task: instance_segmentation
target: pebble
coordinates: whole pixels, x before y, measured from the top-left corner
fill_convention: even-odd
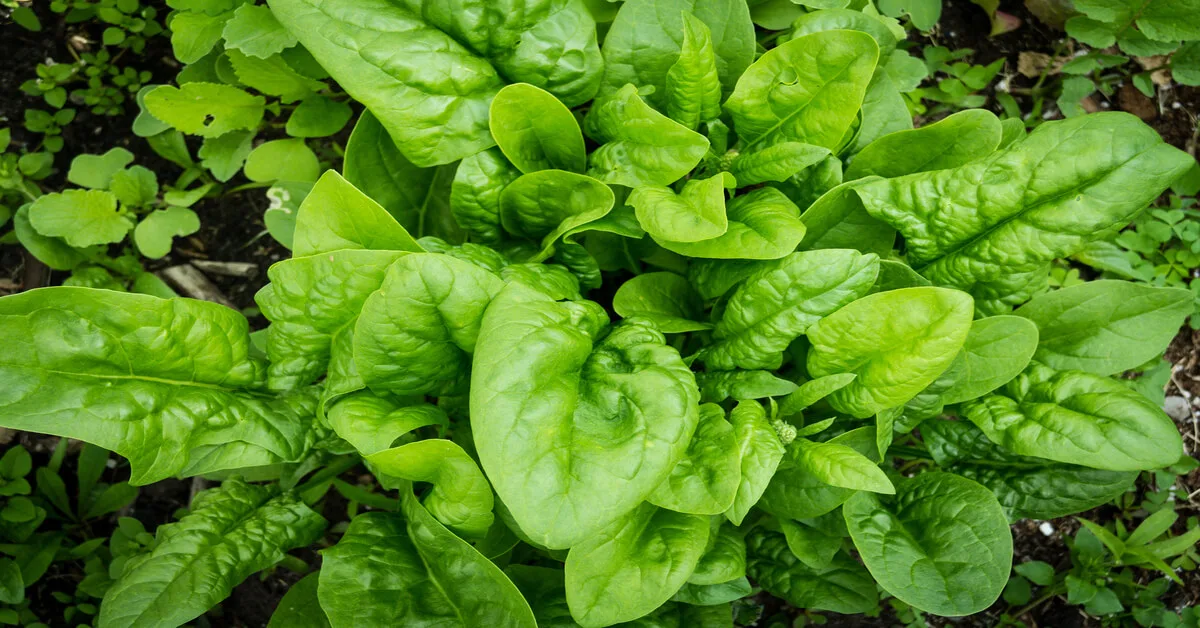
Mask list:
[[[1055,530],[1052,524],[1048,521],[1044,521],[1039,525],[1039,529],[1043,535],[1048,537],[1052,535]]]
[[[1191,410],[1188,402],[1183,396],[1167,396],[1164,401],[1163,409],[1170,417],[1176,421],[1185,421],[1191,419]]]

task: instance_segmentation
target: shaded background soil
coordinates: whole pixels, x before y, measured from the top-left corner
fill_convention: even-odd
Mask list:
[[[208,276],[237,308],[252,308],[254,293],[267,282],[265,268],[289,254],[267,234],[261,218],[268,204],[262,189],[252,189],[202,201],[195,207],[203,226],[197,234],[179,240],[167,258],[146,263],[150,271],[193,260],[252,263],[258,271],[248,277]],[[971,62],[982,65],[1003,57],[1007,64],[1000,78],[1014,92],[1031,89],[1036,81],[1017,72],[1020,53],[1053,53],[1064,35],[1042,24],[1019,1],[1003,0],[1000,9],[1022,20],[1019,29],[989,38],[990,22],[981,8],[965,0],[946,0],[940,25],[927,37],[914,36],[914,43],[976,50]],[[25,96],[17,87],[33,75],[34,66],[49,59],[70,61],[69,45],[83,51],[100,39],[98,29],[87,24],[65,25],[40,2],[33,2],[46,30],[34,34],[8,23],[0,25],[0,127],[10,126],[17,146],[32,139],[20,128],[25,108],[46,108],[42,100]],[[58,171],[42,186],[49,190],[61,189],[71,154],[102,152],[120,145],[137,155],[136,163],[153,169],[163,182],[173,180],[180,169],[154,154],[144,140],[128,132],[137,106],[128,102],[125,115],[114,117],[93,116],[85,107],[78,107],[78,119],[64,130],[66,148],[57,161]],[[1156,102],[1144,98],[1092,95],[1096,109],[1127,109],[1139,114],[1170,143],[1195,154],[1200,89],[1176,86],[1162,91]],[[249,578],[206,621],[223,626],[264,626],[282,594],[301,576],[283,568]],[[1073,535],[1079,525],[1073,517],[1052,521],[1053,533],[1046,536],[1039,528],[1040,522],[1024,521],[1014,525],[1015,561],[1042,560],[1063,570],[1071,563],[1062,537]],[[137,517],[149,528],[169,521],[176,510],[185,506],[196,487],[189,481],[169,480],[142,488],[141,496],[125,515]],[[0,246],[0,294],[60,283],[67,273],[51,272],[16,246]],[[1175,340],[1167,357],[1177,366],[1168,394],[1200,397],[1200,335],[1185,329]],[[1055,597],[1020,618],[1029,625],[1064,628],[1101,625],[1061,599]],[[165,37],[153,38],[143,54],[122,61],[153,73],[153,83],[168,83],[179,69]],[[1173,608],[1200,603],[1200,572],[1184,572],[1185,585],[1171,588],[1167,605]],[[932,625],[995,626],[1008,605],[1000,601],[990,610],[970,617],[948,620],[929,618]],[[827,616],[831,626],[890,626],[898,623],[890,608],[879,618]],[[15,436],[44,462],[55,440],[24,433]],[[345,519],[345,501],[331,491],[323,513],[332,521]],[[1181,428],[1192,452],[1198,447],[1195,418]],[[1111,506],[1080,515],[1098,521],[1109,521],[1118,513]],[[1200,488],[1199,470],[1179,480],[1189,495]],[[1200,514],[1200,504],[1191,500],[1179,506],[1182,517]],[[315,567],[320,557],[310,549],[294,553]],[[78,577],[83,574],[51,572],[45,581]],[[127,468],[114,470],[108,482],[127,478]],[[767,602],[768,616],[781,608],[776,600]],[[1029,96],[1017,96],[1027,110]],[[999,113],[994,97],[986,105]],[[265,321],[252,318],[252,325],[261,326]],[[199,144],[190,139],[193,156]],[[167,11],[161,0],[150,2]]]

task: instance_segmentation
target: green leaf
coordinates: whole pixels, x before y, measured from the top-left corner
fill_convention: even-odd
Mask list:
[[[450,208],[456,222],[474,238],[487,243],[495,242],[501,239],[500,199],[503,189],[522,174],[496,149],[489,149],[466,158],[460,162],[451,185]]]
[[[768,146],[787,141],[805,143],[833,150],[838,148],[851,125],[862,102],[879,54],[878,47],[870,36],[856,31],[825,31],[802,36],[782,44],[762,55],[739,79],[736,88],[725,104],[725,109],[732,117],[736,131],[747,149]]]
[[[877,464],[848,446],[832,443],[811,441],[801,438],[792,443],[796,450],[794,460],[798,466],[822,482],[837,487],[888,494],[894,494],[895,490],[891,482]]]
[[[346,148],[344,171],[346,179],[385,208],[400,224],[419,237],[425,235],[439,235],[457,241],[461,240],[459,228],[447,207],[450,202],[451,182],[456,176],[454,165],[435,168],[418,168],[402,154],[383,127],[369,112],[364,112],[355,127]]]
[[[767,487],[759,504],[761,509],[778,517],[798,520],[819,517],[834,510],[855,494],[854,490],[831,486],[819,480],[793,461],[800,451],[792,446]],[[827,441],[828,443],[847,446],[871,460],[880,460],[875,427],[865,427],[849,431]]]
[[[498,494],[528,537],[548,548],[568,548],[588,539],[630,512],[666,478],[683,457],[698,420],[698,393],[693,374],[655,328],[635,319],[614,326],[602,337],[608,319],[596,305],[588,302],[559,302],[519,284],[509,284],[493,299],[484,316],[473,360],[470,404],[474,439],[482,464]],[[530,438],[510,438],[513,433],[528,434]]]
[[[785,536],[788,548],[794,556],[807,566],[813,569],[822,569],[830,565],[842,546],[842,537],[827,534],[825,530],[804,523],[783,519],[778,520],[781,530]]]
[[[178,522],[160,526],[153,551],[133,558],[127,563],[123,574],[106,593],[98,621],[105,626],[138,626],[148,621],[175,625],[191,621],[228,596],[236,585],[253,573],[272,566],[284,557],[287,550],[307,545],[317,540],[325,528],[325,520],[293,496],[272,496],[272,488],[246,484],[238,480],[228,480],[220,487],[200,493],[192,502],[189,513]]]
[[[240,172],[247,157],[253,149],[254,131],[236,131],[213,137],[206,137],[198,152],[203,167],[209,170],[216,179],[221,182],[227,182]]]
[[[499,197],[500,218],[505,230],[516,236],[540,241],[543,251],[539,260],[549,256],[548,251],[554,242],[580,227],[604,217],[612,210],[615,200],[612,190],[601,182],[588,176],[560,170],[543,170],[521,176],[503,189]]]
[[[695,242],[719,237],[727,231],[728,223],[725,208],[725,189],[733,186],[733,179],[725,172],[706,179],[694,179],[687,181],[678,196],[671,188],[663,186],[644,186],[634,189],[626,199],[626,204],[634,208],[639,223],[654,239],[679,242]]]
[[[801,216],[801,220],[806,227],[806,233],[799,248],[803,250],[838,248],[852,248],[886,257],[891,253],[896,237],[896,230],[890,225],[871,216],[855,192],[860,182],[856,181],[838,185],[821,195]]]
[[[334,171],[327,171],[317,182],[300,207],[297,217],[293,250],[295,256],[316,255],[342,249],[371,249],[419,252],[423,251],[410,234],[382,207],[360,191]]]
[[[15,23],[32,32],[39,32],[43,29],[40,21],[35,12],[30,7],[22,6],[18,6],[13,9],[10,17]]]
[[[1147,398],[1114,380],[1080,371],[1058,371],[1036,364],[996,393],[962,405],[963,413],[994,442],[1017,454],[1040,457],[1061,462],[1117,471],[1149,470],[1173,464],[1181,457],[1182,448],[1179,433],[1171,419]]]
[[[671,119],[691,129],[697,129],[700,123],[719,117],[722,92],[711,31],[702,20],[689,12],[683,11],[683,38],[678,60],[668,68],[665,78],[666,100],[666,112]]]
[[[748,573],[763,589],[797,607],[841,613],[865,613],[878,606],[878,597],[875,583],[863,565],[843,554],[837,555],[827,565],[817,568],[810,567],[795,557],[790,551],[784,536],[776,532],[759,529],[750,535],[748,542],[749,554]]]
[[[1140,30],[1150,38],[1159,41],[1183,41],[1200,39],[1200,5],[1194,0],[1161,0],[1144,5],[1136,22]]]
[[[770,181],[777,182],[784,182],[803,170],[819,163],[831,155],[827,148],[796,142],[781,142],[752,152],[740,154],[734,159],[730,167],[739,187],[744,187]]]
[[[330,624],[318,600],[318,586],[319,572],[313,572],[290,586],[271,616],[266,628],[329,628]]]
[[[725,417],[725,410],[714,404],[706,404],[700,407],[698,424],[687,451],[666,480],[647,497],[648,503],[677,512],[701,515],[720,515],[731,507],[739,486],[741,461],[738,454],[734,429]],[[734,577],[719,579],[726,582]]]
[[[636,276],[622,284],[614,296],[612,302],[614,311],[623,318],[640,317],[648,319],[661,331],[668,333],[680,333],[712,328],[710,324],[698,321],[704,318],[702,301],[685,278],[670,272],[655,272]]]
[[[986,158],[955,168],[857,184],[854,189],[871,215],[896,227],[904,235],[909,264],[936,284],[968,289],[976,284],[1039,268],[1052,259],[1070,255],[1097,233],[1125,224],[1192,164],[1191,157],[1164,143],[1156,133],[1131,114],[1107,112],[1040,125],[1028,138]],[[988,177],[994,171],[1007,173],[1001,180]],[[942,228],[953,223],[960,228]]]
[[[493,524],[493,493],[490,485],[473,459],[456,443],[443,439],[425,439],[377,452],[366,457],[367,464],[386,486],[394,478],[430,483],[434,488],[425,496],[424,507],[441,523],[463,535],[482,538]]]
[[[651,612],[668,600],[685,582],[703,555],[709,535],[709,523],[704,517],[678,513],[644,504],[594,537],[572,547],[565,566],[566,596],[572,616],[583,627],[599,627],[636,619]]]
[[[353,325],[368,297],[380,288],[391,264],[407,253],[400,251],[355,250],[351,249],[291,258],[271,266],[267,271],[271,282],[256,295],[256,302],[272,323],[267,333],[267,352],[270,359],[268,386],[275,390],[289,390],[314,382],[328,367],[333,339],[343,328]]]
[[[584,171],[586,155],[582,133],[571,111],[551,94],[533,85],[519,83],[506,86],[497,93],[490,106],[489,115],[491,133],[502,152],[522,172],[529,173],[541,170],[557,169],[580,173]]]
[[[297,38],[290,34],[275,17],[267,6],[248,4],[241,4],[224,25],[222,33],[226,48],[236,50],[254,57],[265,59],[297,44]]]
[[[889,134],[868,145],[857,155],[846,172],[846,180],[852,180],[868,176],[879,176],[887,178],[957,167],[991,154],[1000,143],[1002,132],[1000,121],[991,112],[984,110],[968,110],[959,112],[927,126],[916,129]]]
[[[6,337],[28,339],[0,358],[0,371],[9,385],[0,398],[0,425],[14,429],[30,429],[96,444],[130,459],[132,483],[141,485],[179,474],[194,474],[297,460],[307,448],[314,403],[313,391],[302,390],[286,396],[265,397],[252,391],[260,384],[265,365],[250,357],[246,319],[237,312],[215,303],[66,287],[27,292],[0,301],[0,329]],[[77,420],[85,408],[90,420]],[[76,351],[86,345],[86,360]],[[178,356],[210,356],[184,359]]]
[[[971,326],[973,310],[971,297],[962,292],[940,288],[918,287],[878,293],[860,299],[827,316],[808,329],[807,335],[812,345],[807,358],[808,371],[814,378],[839,373],[856,373],[857,379],[829,396],[830,403],[840,411],[862,418],[905,403],[936,379],[952,363],[965,341]]]
[[[702,401],[715,403],[731,398],[737,400],[750,400],[787,395],[798,389],[797,385],[789,380],[778,378],[769,371],[763,370],[734,370],[730,371],[709,371],[696,374],[701,391]]]
[[[114,175],[134,161],[134,155],[124,148],[116,147],[101,155],[95,155],[87,154],[79,155],[72,160],[67,176],[68,181],[80,186],[95,189],[107,189]]]
[[[943,404],[955,404],[977,398],[1000,387],[1013,379],[1027,366],[1038,345],[1038,330],[1026,320],[1013,316],[995,316],[974,321],[961,351],[947,372],[952,376],[952,385],[940,395]]]
[[[411,494],[411,488],[403,488],[401,497],[403,516],[381,512],[364,513],[355,517],[339,543],[324,553],[318,588],[320,603],[334,628],[369,625],[416,625],[536,627],[533,614],[517,589],[497,567],[477,551],[438,523]]]
[[[333,100],[317,93],[304,99],[288,118],[286,129],[287,135],[298,138],[306,138],[327,137],[338,133],[349,121],[354,113],[348,103]]]
[[[756,401],[742,401],[731,411],[730,420],[734,427],[738,452],[741,462],[740,481],[733,505],[724,515],[735,525],[740,525],[750,511],[759,501],[775,473],[786,451],[768,420],[763,407]]]
[[[244,169],[246,177],[252,181],[262,182],[267,181],[316,181],[321,173],[320,163],[317,157],[302,139],[270,140],[254,148],[246,158]]]
[[[21,604],[25,599],[25,586],[20,568],[14,560],[7,558],[0,558],[0,602],[15,605]]]
[[[727,230],[723,234],[714,238],[693,242],[682,242],[663,240],[655,241],[665,249],[684,256],[717,259],[776,259],[784,257],[796,249],[799,242],[804,238],[805,226],[799,219],[799,210],[783,193],[774,188],[760,188],[733,198],[726,204]]]
[[[843,511],[850,534],[863,561],[881,587],[901,600],[923,611],[948,616],[966,615],[986,609],[998,598],[1008,579],[1012,563],[1013,544],[1007,521],[994,496],[980,484],[949,473],[926,472],[900,483],[895,497],[884,501],[872,493],[859,492],[846,502]]]
[[[992,491],[1010,518],[1051,519],[1085,511],[1108,502],[1125,492],[1136,478],[1136,472],[1099,470],[1014,454],[993,443],[975,426],[967,421],[932,420],[921,423],[921,433],[928,449],[940,467],[978,482]]]
[[[714,331],[713,342],[704,349],[701,358],[708,367],[719,370],[742,369],[774,369],[779,367],[783,353],[791,342],[805,333],[821,319],[865,294],[874,283],[878,268],[878,258],[872,254],[863,255],[851,250],[824,250],[794,253],[755,272],[740,285],[729,300]]]
[[[596,40],[595,24],[582,3],[556,4],[548,0],[512,6],[507,2],[481,7],[479,11],[449,11],[436,2],[415,1],[406,8],[380,0],[366,2],[344,0],[319,6],[308,0],[273,0],[270,4],[277,18],[318,58],[342,88],[376,115],[408,160],[421,167],[450,163],[493,145],[488,128],[488,104],[505,82],[528,82],[553,94],[569,106],[579,105],[594,96],[603,66]],[[562,58],[572,58],[571,64],[559,64]]]
[[[53,193],[42,196],[29,206],[28,217],[31,225],[43,236],[60,237],[73,247],[80,248],[101,244],[120,242],[134,225],[127,212],[119,209],[117,199],[112,193],[104,190],[67,190],[61,193]]]
[[[139,489],[126,482],[121,482],[107,487],[88,508],[84,515],[84,519],[92,519],[116,512],[130,505],[138,497]]]
[[[355,326],[354,359],[359,374],[371,389],[396,395],[444,395],[465,393],[469,369],[485,308],[503,285],[499,278],[474,264],[440,254],[415,254],[402,257],[393,263],[379,289],[366,299]]]
[[[885,15],[898,18],[907,14],[913,25],[922,31],[929,32],[937,23],[942,13],[942,3],[937,0],[880,0],[878,9]]]
[[[30,205],[22,205],[13,217],[13,230],[19,243],[37,259],[52,269],[65,271],[72,269],[84,261],[84,257],[82,253],[69,245],[60,238],[44,236],[37,232],[31,224],[28,215]]]
[[[628,84],[654,89],[646,95],[651,105],[669,112],[672,90],[667,87],[669,74],[678,63],[691,65],[692,53],[702,54],[703,43],[696,38],[698,25],[683,15],[689,14],[708,27],[717,71],[723,94],[729,93],[737,79],[755,58],[755,33],[746,4],[740,0],[628,0],[621,7],[604,40],[603,51],[606,69],[600,96],[606,97],[622,90]],[[684,48],[690,35],[694,48]]]
[[[802,383],[796,391],[788,395],[781,403],[779,412],[781,416],[791,416],[796,414],[836,391],[843,388],[856,379],[857,375],[853,373],[840,373],[816,378]]]
[[[591,153],[588,174],[606,183],[636,187],[646,185],[667,186],[689,173],[706,154],[710,143],[706,138],[656,111],[643,101],[634,85],[630,84],[594,104],[584,120],[584,129],[588,136],[603,144]]]
[[[280,55],[276,55],[263,59],[245,54],[238,50],[227,50],[224,54],[229,61],[239,82],[264,94],[278,96],[284,104],[303,99],[325,87],[324,83],[309,78],[293,70]]]
[[[227,22],[234,13],[230,11],[211,14],[197,11],[181,11],[174,14],[170,24],[171,30],[171,41],[175,57],[183,64],[194,64],[206,56],[221,41],[223,30]]]
[[[255,130],[262,120],[265,108],[265,99],[227,85],[191,81],[177,88],[172,86],[161,86],[145,95],[145,104],[150,114],[181,132],[206,137],[217,137],[234,130]]]
[[[200,227],[199,217],[190,209],[179,207],[170,207],[163,210],[157,210],[147,215],[137,226],[134,233],[134,239],[140,252],[147,257],[153,259],[162,258],[170,252],[174,238],[190,235],[198,231]]]
[[[1026,318],[1038,325],[1039,339],[1035,359],[1056,369],[1088,371],[1100,375],[1111,375],[1135,368],[1162,354],[1186,318],[1192,314],[1194,297],[1190,291],[1176,288],[1161,288],[1121,281],[1108,280],[1083,283],[1039,296],[1017,310],[1015,314]]]
[[[114,173],[109,184],[109,189],[123,205],[135,207],[145,207],[151,205],[156,200],[159,190],[157,179],[152,171],[142,166],[134,166]]]
[[[1180,48],[1171,58],[1171,75],[1179,84],[1191,86],[1200,86],[1200,41],[1190,41]]]

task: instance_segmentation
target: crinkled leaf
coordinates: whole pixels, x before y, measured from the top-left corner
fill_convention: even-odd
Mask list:
[[[588,136],[603,144],[591,153],[588,174],[607,183],[636,187],[644,185],[667,186],[689,173],[706,154],[710,143],[706,138],[656,111],[642,100],[633,84],[624,87],[593,105],[584,121],[584,129]]]
[[[647,324],[626,320],[597,341],[608,317],[589,302],[559,302],[515,283],[503,288],[485,312],[473,361],[470,405],[474,439],[485,471],[524,532],[538,543],[551,548],[568,548],[593,536],[628,513],[665,479],[684,455],[698,419],[698,391],[691,372],[673,348],[665,346],[662,334]]]

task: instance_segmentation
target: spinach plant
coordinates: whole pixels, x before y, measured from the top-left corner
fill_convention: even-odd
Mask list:
[[[271,327],[252,339],[243,316],[217,304],[73,287],[38,290],[0,299],[0,335],[18,343],[0,356],[0,424],[93,442],[129,458],[133,485],[194,474],[232,479],[198,498],[187,518],[160,530],[149,554],[126,562],[99,609],[100,626],[179,625],[198,617],[244,578],[321,537],[325,524],[305,496],[331,484],[366,506],[279,610],[335,625],[604,626],[640,621],[672,626],[731,626],[733,602],[760,589],[805,609],[857,614],[877,607],[880,590],[923,612],[956,617],[987,609],[1008,584],[1013,552],[1010,521],[1078,513],[1122,495],[1140,471],[1172,466],[1184,455],[1178,429],[1155,402],[1113,377],[1157,358],[1193,307],[1189,290],[1101,280],[1048,292],[1051,265],[1128,223],[1195,162],[1131,115],[1110,112],[1043,124],[1031,133],[979,109],[914,130],[888,66],[897,38],[873,7],[810,12],[763,51],[743,0],[627,0],[602,35],[587,4],[564,0],[454,10],[435,0],[270,0],[270,15],[365,109],[346,147],[344,169],[322,173],[298,209],[290,258],[273,266],[257,300]],[[217,137],[258,124],[262,100],[224,84],[188,83],[149,94],[195,132]],[[336,477],[361,463],[398,499],[364,491]],[[191,102],[225,93],[216,114]]]

